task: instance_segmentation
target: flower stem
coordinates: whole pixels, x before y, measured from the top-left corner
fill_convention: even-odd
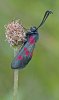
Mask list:
[[[18,69],[14,69],[14,87],[13,96],[13,100],[17,100],[18,96],[18,72],[19,70]],[[15,57],[17,53],[17,49],[15,47],[14,52],[14,57]]]

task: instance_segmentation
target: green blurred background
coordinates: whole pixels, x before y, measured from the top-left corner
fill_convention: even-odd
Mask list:
[[[12,94],[13,88],[13,71],[10,66],[13,58],[13,50],[5,40],[5,32],[4,25],[12,21],[12,20],[19,19],[21,20],[24,26],[24,27],[28,28],[33,25],[38,26],[41,21],[43,16],[45,12],[45,11],[49,9],[53,11],[53,15],[50,15],[48,19],[45,24],[44,24],[42,28],[41,27],[39,31],[40,35],[40,38],[36,45],[36,47],[34,51],[33,59],[31,61],[27,66],[27,67],[22,70],[19,71],[19,99],[17,100],[59,100],[59,26],[59,1],[57,0],[0,0],[0,100],[12,100],[12,98],[13,92]]]

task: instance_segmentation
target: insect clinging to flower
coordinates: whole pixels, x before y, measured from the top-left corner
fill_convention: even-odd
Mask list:
[[[39,33],[38,32],[39,27],[41,27],[46,20],[50,13],[51,15],[52,11],[46,11],[42,21],[38,27],[33,26],[33,27],[30,27],[30,29],[29,30],[28,29],[26,33],[24,32],[24,30],[22,31],[23,32],[23,36],[19,38],[18,36],[18,39],[19,39],[17,43],[14,43],[13,41],[12,42],[13,42],[13,45],[18,44],[20,43],[20,41],[22,42],[23,45],[22,46],[21,48],[13,60],[11,64],[11,67],[12,69],[21,69],[24,68],[29,62],[32,59],[33,53],[36,43],[38,41],[39,38]],[[23,29],[22,24],[21,27]],[[15,27],[15,30],[16,30],[16,27]],[[14,34],[16,34],[15,32]],[[19,32],[19,30],[18,31]],[[19,41],[19,40],[21,40]],[[14,23],[15,24],[15,23]],[[15,31],[16,32],[16,31]],[[7,35],[6,35],[7,36]]]

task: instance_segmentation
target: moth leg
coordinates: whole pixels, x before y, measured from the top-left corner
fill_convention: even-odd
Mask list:
[[[27,40],[25,37],[24,41],[24,45],[27,41]]]

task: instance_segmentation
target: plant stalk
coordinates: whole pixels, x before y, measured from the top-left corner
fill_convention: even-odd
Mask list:
[[[14,85],[13,96],[13,100],[17,100],[18,96],[18,72],[19,70],[18,69],[14,69]],[[15,48],[14,51],[14,58],[16,55],[18,50]]]

